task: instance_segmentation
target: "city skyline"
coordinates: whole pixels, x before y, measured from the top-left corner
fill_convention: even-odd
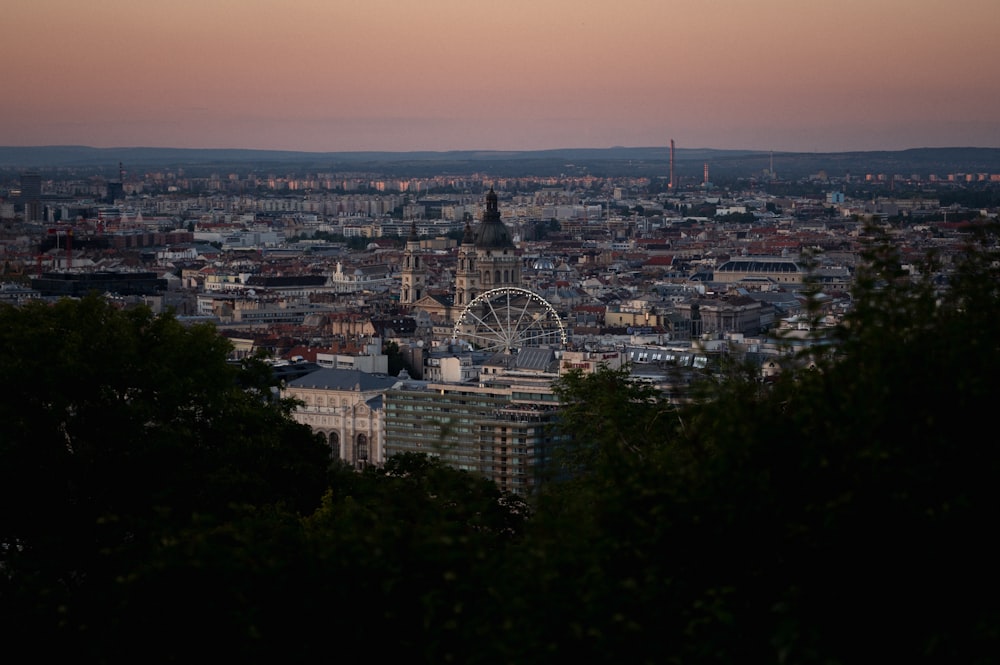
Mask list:
[[[518,150],[666,145],[675,138],[678,147],[821,152],[961,146],[1000,147],[1000,90],[980,72],[1000,59],[1000,43],[991,32],[1000,21],[1000,6],[993,0],[887,0],[808,4],[788,0],[728,1],[683,4],[658,0],[508,2],[500,4],[471,0],[431,0],[421,3],[375,0],[364,3],[304,0],[294,5],[275,1],[181,0],[168,4],[113,0],[94,6],[63,0],[15,0],[5,11],[11,31],[0,47],[6,66],[6,100],[0,111],[0,145],[137,146],[325,151]]]

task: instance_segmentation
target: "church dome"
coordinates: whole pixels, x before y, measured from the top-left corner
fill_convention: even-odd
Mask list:
[[[532,269],[539,271],[551,271],[555,269],[555,265],[551,258],[540,257],[536,259],[532,265]]]
[[[477,248],[486,249],[499,249],[513,247],[512,239],[509,231],[501,219],[498,207],[498,198],[492,187],[487,195],[486,209],[483,215],[482,222],[475,232],[474,243]]]

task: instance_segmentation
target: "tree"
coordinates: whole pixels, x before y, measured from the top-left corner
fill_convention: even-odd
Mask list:
[[[72,642],[114,596],[121,574],[147,555],[149,547],[199,519],[225,519],[248,506],[284,505],[291,511],[310,511],[317,506],[327,481],[329,450],[305,427],[290,419],[290,403],[263,399],[269,388],[258,378],[226,363],[230,343],[206,325],[184,326],[171,315],[153,315],[148,308],[121,310],[95,295],[77,301],[0,307],[0,378],[11,389],[0,405],[4,434],[0,439],[0,558],[3,610],[18,618],[10,625],[47,625],[52,638]]]
[[[916,278],[901,272],[899,252],[885,239],[874,237],[853,293],[855,307],[811,369],[800,363],[769,385],[743,371],[711,384],[698,402],[669,413],[652,402],[628,397],[633,389],[620,372],[562,382],[570,416],[564,421],[577,449],[615,450],[615,440],[628,440],[631,456],[588,456],[584,474],[546,486],[526,535],[527,547],[506,576],[522,585],[510,590],[508,615],[525,639],[511,661],[586,658],[588,662],[762,662],[841,663],[880,660],[932,663],[991,662],[1000,654],[1000,617],[995,610],[1000,578],[992,561],[989,525],[1000,496],[995,480],[1000,468],[1000,451],[976,432],[989,431],[1000,358],[995,332],[1000,322],[1000,292],[996,245],[986,236],[956,261],[944,287],[932,255]]]
[[[322,445],[287,417],[288,404],[263,400],[266,377],[225,365],[225,346],[210,328],[186,327],[143,310],[121,312],[97,299],[0,311],[1,377],[15,389],[0,406],[5,435],[0,439],[0,606],[11,640],[30,635],[35,654],[65,644],[75,656],[97,661],[175,661],[195,653],[263,662],[327,658],[330,640],[375,642],[384,658],[439,663],[708,663],[995,662],[1000,652],[999,586],[990,527],[999,497],[1000,450],[987,438],[1000,368],[1000,258],[993,237],[985,234],[945,270],[930,255],[915,277],[905,273],[893,244],[873,234],[852,295],[855,307],[829,339],[767,384],[743,365],[704,385],[693,403],[673,407],[625,369],[566,374],[555,388],[562,402],[553,472],[529,506],[487,481],[422,455],[404,455],[360,473],[326,461]],[[194,651],[215,637],[220,647]]]
[[[393,341],[389,341],[383,345],[383,353],[387,354],[388,366],[388,373],[393,376],[397,376],[402,370],[413,371],[406,357],[401,351],[397,342]]]
[[[555,476],[576,477],[588,474],[607,471],[641,457],[646,446],[654,439],[654,427],[662,426],[661,415],[674,410],[672,406],[659,400],[657,391],[652,385],[631,378],[629,368],[625,366],[619,369],[606,369],[586,375],[579,370],[572,370],[563,375],[553,388],[561,404],[558,429],[562,443],[556,454]]]
[[[390,458],[382,469],[370,467],[359,473],[344,465],[335,465],[321,507],[305,519],[279,508],[252,508],[224,521],[209,518],[191,522],[176,538],[158,544],[131,572],[113,634],[104,653],[119,653],[119,642],[150,644],[165,627],[173,639],[157,648],[156,658],[173,661],[211,645],[225,645],[208,655],[264,663],[280,661],[305,662],[329,658],[330,643],[359,642],[376,646],[381,657],[421,662],[470,662],[496,631],[493,597],[500,594],[505,582],[494,573],[519,541],[528,512],[523,500],[500,491],[491,481],[448,467],[433,457],[406,454]],[[145,619],[163,605],[187,606],[194,597],[200,602],[183,613],[171,613],[155,625]]]
[[[776,648],[796,660],[827,658],[846,663],[879,655],[921,662],[974,662],[977,656],[995,654],[997,619],[991,607],[998,590],[997,577],[986,557],[984,523],[999,497],[991,478],[1000,468],[1000,455],[972,433],[986,427],[1000,352],[994,338],[1000,294],[992,242],[970,249],[952,272],[948,289],[940,289],[934,257],[928,257],[918,278],[901,273],[899,251],[884,238],[874,238],[853,292],[855,306],[814,370],[788,371],[770,390],[750,399],[731,384],[689,419],[691,440],[717,451],[699,470],[701,518],[713,526],[714,544],[701,555],[720,570],[742,568],[744,575],[727,575],[726,587],[733,590],[728,616],[765,616],[770,606],[771,621],[753,628],[771,635]],[[740,559],[718,556],[742,548]],[[972,599],[959,589],[979,589]]]

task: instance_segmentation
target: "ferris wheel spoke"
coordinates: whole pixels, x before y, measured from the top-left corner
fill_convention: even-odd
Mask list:
[[[473,338],[474,345],[481,350],[486,351],[495,351],[504,348],[504,344],[499,340],[494,338]],[[475,343],[477,339],[482,343]]]
[[[496,308],[493,301],[487,301],[488,307],[490,308],[490,312],[495,320],[500,330],[509,329],[509,296],[506,296],[506,306],[502,307],[506,314],[506,322],[501,319],[501,315]]]
[[[480,327],[499,337],[501,334],[499,328],[492,325],[485,319],[477,315],[473,312],[468,312],[468,315],[474,320],[470,322],[475,326]]]
[[[500,333],[487,331],[478,331],[474,330],[463,335],[467,339],[474,341],[480,346],[492,346],[502,342],[503,337]]]
[[[477,323],[476,330],[470,335],[481,342],[479,346],[488,350],[510,347],[509,335],[505,330],[499,316],[491,305],[490,312],[493,316],[487,315],[483,317],[471,313]]]
[[[544,322],[531,316],[519,319],[517,327],[516,328],[520,334],[532,333],[532,331],[543,327]]]
[[[548,339],[551,339],[553,332],[552,330],[542,329],[532,332],[532,329],[526,329],[519,335],[518,339],[523,342],[529,342]]]
[[[495,329],[491,328],[492,332],[497,336],[500,346],[508,347],[510,342],[509,337],[509,325],[505,323],[500,311],[499,312],[491,301],[489,305],[491,317],[495,323]]]
[[[531,302],[530,298],[525,300],[524,304],[519,311],[515,311],[517,303],[512,301],[509,293],[506,298],[506,302],[505,313],[507,321],[506,329],[511,342],[523,340],[522,332],[525,327],[524,322],[525,315]]]
[[[518,315],[516,324],[513,326],[516,328],[520,328],[526,314],[527,314],[529,306],[532,304],[532,299],[526,297],[523,307]]]

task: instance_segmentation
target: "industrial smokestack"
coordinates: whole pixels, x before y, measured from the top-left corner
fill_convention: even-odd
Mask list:
[[[670,141],[669,171],[670,182],[669,185],[671,191],[676,190],[675,172],[674,168],[675,164],[674,159],[675,144],[673,138]]]

